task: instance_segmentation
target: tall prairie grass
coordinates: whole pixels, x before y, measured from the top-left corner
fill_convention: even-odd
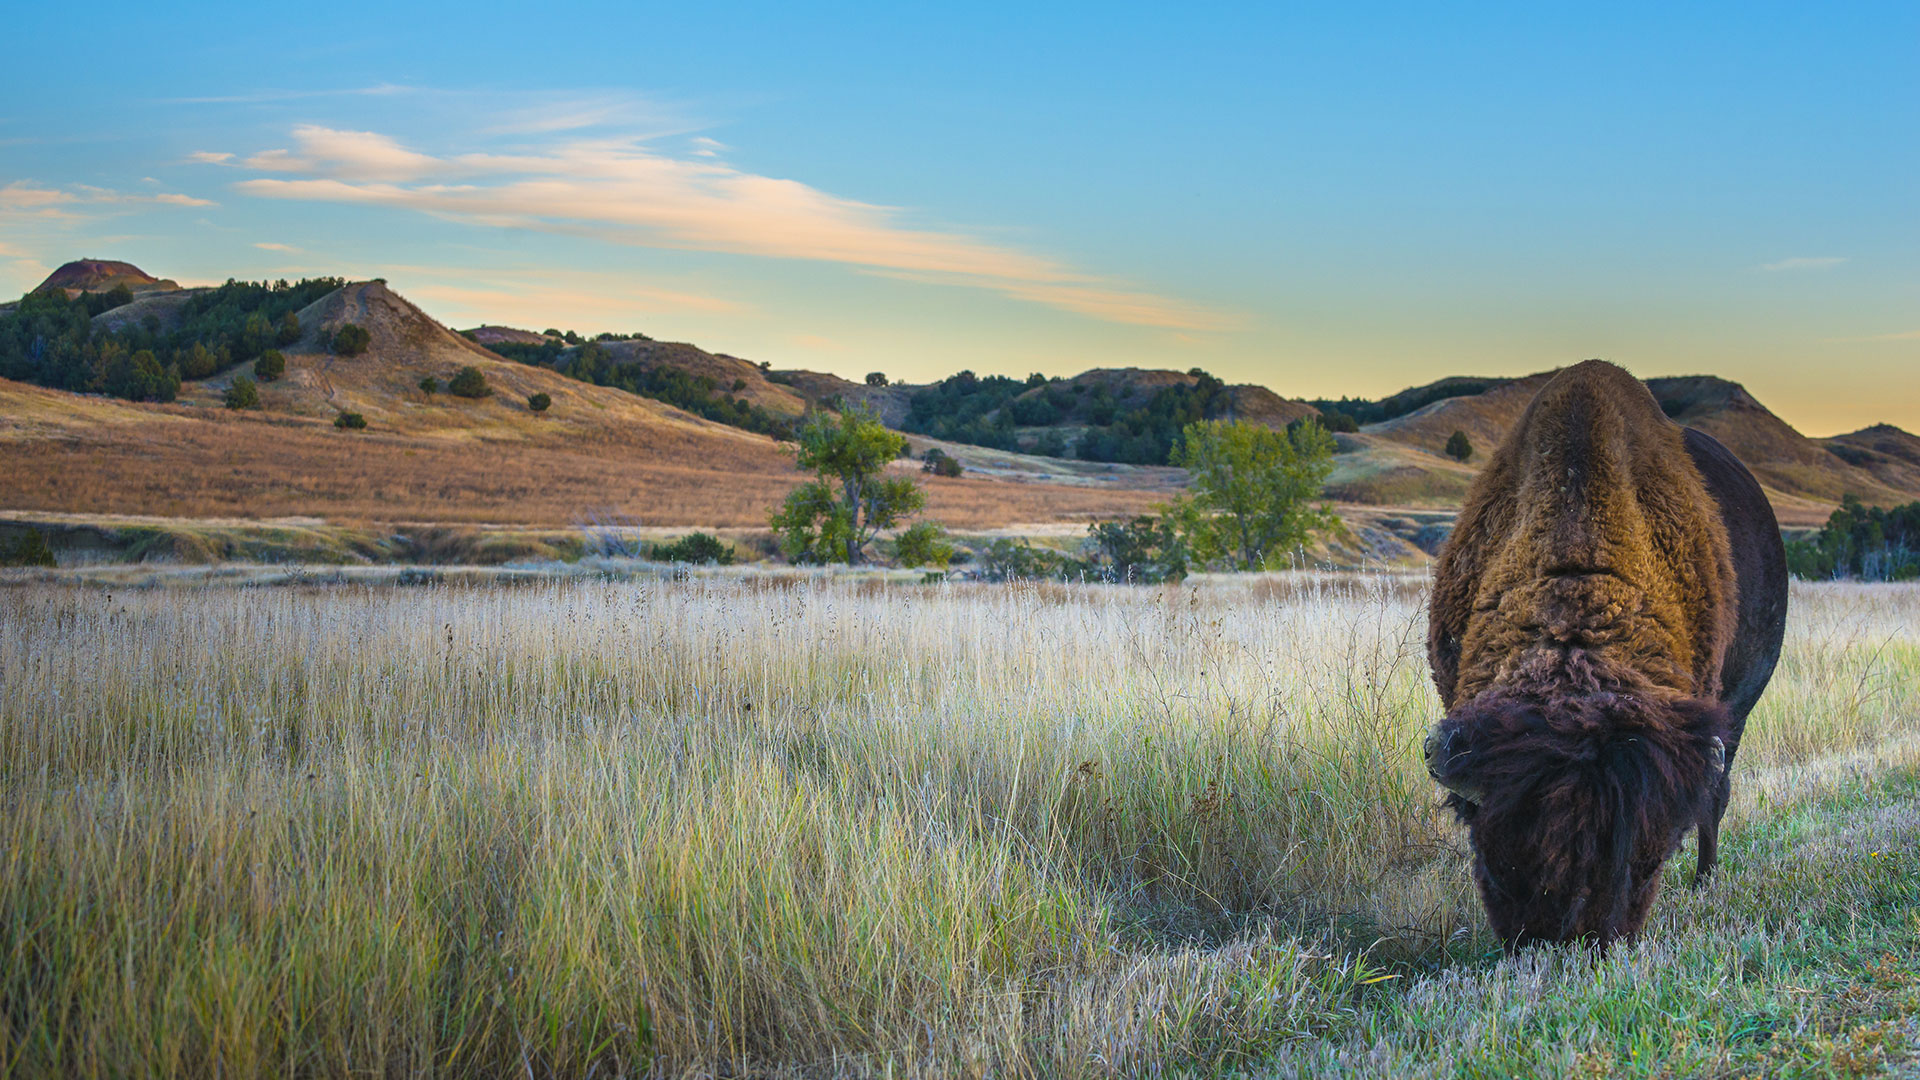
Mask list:
[[[1423,579],[1282,574],[1169,588],[902,586],[853,581],[562,582],[514,587],[132,590],[21,586],[0,593],[0,1074],[342,1075],[821,1073],[1108,1075],[1249,1063],[1353,1029],[1354,1003],[1392,981],[1491,950],[1467,876],[1464,844],[1419,763],[1418,742],[1439,709],[1423,663]],[[1920,718],[1920,589],[1796,585],[1786,656],[1742,746],[1731,827],[1832,777],[1912,763]]]

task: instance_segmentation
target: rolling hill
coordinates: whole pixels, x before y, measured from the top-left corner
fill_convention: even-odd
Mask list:
[[[478,522],[561,528],[610,517],[655,526],[764,527],[768,512],[800,478],[788,450],[767,437],[701,419],[659,401],[572,379],[540,366],[510,362],[442,326],[378,280],[347,284],[297,312],[303,336],[283,349],[287,368],[281,380],[259,384],[260,410],[222,408],[226,387],[255,365],[239,364],[204,380],[184,383],[175,403],[140,403],[0,381],[0,509],[181,518],[272,518],[308,516],[359,522]],[[955,527],[990,528],[1019,523],[1069,522],[1145,509],[1158,495],[1129,487],[1130,471],[1109,469],[1083,476],[1044,467],[928,480],[929,513]],[[444,380],[467,365],[482,371],[494,393],[478,400],[420,390],[423,376]],[[324,344],[348,322],[367,328],[371,344],[359,357],[334,356]],[[358,411],[370,425],[362,433],[337,430],[334,416]],[[548,393],[552,408],[537,415],[526,404],[531,393]],[[95,317],[106,327],[139,302]]]
[[[917,422],[915,396],[951,383],[870,385],[819,372],[779,370],[688,344],[637,339],[568,345],[546,334],[490,324],[455,334],[378,280],[346,284],[298,310],[300,338],[285,346],[285,377],[259,385],[261,410],[234,412],[220,407],[233,378],[253,371],[244,363],[182,386],[173,404],[139,404],[0,381],[0,445],[11,468],[0,472],[0,510],[211,517],[322,515],[343,520],[485,522],[561,527],[607,514],[656,525],[761,526],[769,509],[798,479],[789,452],[770,438],[708,420],[648,397],[572,378],[540,363],[510,361],[486,347],[535,349],[548,361],[594,348],[615,364],[703,377],[720,393],[784,418],[857,402],[899,429]],[[1007,450],[912,435],[916,451],[938,446],[968,466],[960,479],[929,479],[930,515],[961,528],[1054,527],[1144,511],[1184,484],[1182,471],[1027,453],[1044,439],[1065,447],[1171,392],[1206,388],[1197,372],[1100,367],[1064,380],[997,382],[995,411],[980,414]],[[1421,542],[1460,500],[1489,450],[1505,436],[1551,371],[1520,378],[1449,378],[1352,406],[1390,417],[1341,435],[1328,493],[1379,551]],[[1828,439],[1807,439],[1736,383],[1705,375],[1648,381],[1667,415],[1715,435],[1754,469],[1786,525],[1817,525],[1846,493],[1883,505],[1920,499],[1920,438],[1887,424]],[[174,328],[187,301],[207,289],[182,289],[126,263],[87,259],[61,267],[46,284],[77,291],[140,284],[133,301],[93,317],[96,329]],[[1280,427],[1319,410],[1261,386],[1210,384],[1207,413]],[[471,366],[483,372],[494,393],[478,400],[422,391],[420,384]],[[329,346],[335,331],[349,322],[367,329],[371,344],[362,356],[337,356]],[[1442,452],[1453,431],[1465,432],[1478,453],[1463,463]],[[365,416],[366,432],[337,432],[331,422],[342,411]],[[536,392],[550,396],[552,409],[536,415],[526,402]],[[997,410],[1046,422],[1007,425]]]

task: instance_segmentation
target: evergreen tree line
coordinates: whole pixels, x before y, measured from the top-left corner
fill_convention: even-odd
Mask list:
[[[1360,426],[1398,418],[1438,401],[1459,397],[1476,395],[1505,384],[1507,379],[1471,379],[1461,378],[1421,387],[1412,388],[1381,399],[1348,398],[1311,400],[1307,402],[1321,411],[1324,425],[1330,432],[1351,431]]]
[[[697,375],[670,365],[647,365],[638,361],[621,362],[597,340],[572,348],[557,340],[536,344],[501,343],[488,346],[494,353],[522,363],[546,367],[576,380],[614,388],[664,402],[709,420],[785,440],[793,438],[793,421],[733,395],[744,388],[738,381],[728,389],[709,376]],[[618,339],[602,334],[602,339]]]
[[[1056,430],[1043,431],[1034,443],[1023,446],[1018,429],[1077,424],[1085,429],[1073,451],[1082,460],[1158,465],[1167,463],[1188,424],[1226,416],[1231,410],[1232,394],[1223,381],[1197,368],[1190,372],[1197,382],[1160,388],[1143,404],[1129,410],[1109,386],[1072,383],[1034,373],[1024,381],[1002,376],[980,377],[970,371],[961,372],[912,395],[903,430],[946,440],[1059,457],[1067,455],[1066,435]]]
[[[301,331],[296,312],[345,284],[340,278],[317,278],[294,283],[232,281],[184,301],[176,328],[164,331],[154,315],[116,331],[95,328],[93,317],[131,302],[134,296],[124,285],[103,293],[84,293],[71,299],[57,286],[26,294],[12,312],[0,316],[0,376],[61,390],[98,393],[139,401],[173,401],[183,380],[202,379],[298,339]]]

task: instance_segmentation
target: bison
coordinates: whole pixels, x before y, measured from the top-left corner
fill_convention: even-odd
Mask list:
[[[1467,830],[1474,852],[1473,876],[1495,930],[1512,950],[1536,942],[1587,941],[1601,946],[1637,934],[1648,914],[1666,863],[1691,827],[1699,830],[1697,885],[1710,875],[1744,721],[1772,675],[1783,636],[1788,579],[1780,533],[1768,500],[1748,470],[1712,436],[1671,422],[1645,385],[1617,366],[1595,360],[1562,370],[1541,389],[1476,481],[1435,566],[1428,643],[1432,672],[1446,715],[1425,742],[1428,768]]]

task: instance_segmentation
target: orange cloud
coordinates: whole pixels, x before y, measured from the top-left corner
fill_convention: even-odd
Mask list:
[[[712,140],[697,141],[691,159],[667,156],[634,139],[581,140],[525,154],[468,154],[441,158],[419,153],[384,135],[304,126],[293,131],[297,149],[267,151],[245,159],[256,170],[300,174],[300,179],[256,178],[235,185],[242,193],[270,198],[387,206],[501,227],[580,233],[643,246],[842,263],[916,279],[985,289],[1109,322],[1192,330],[1220,329],[1234,320],[1185,302],[1115,285],[1049,258],[958,232],[910,226],[899,209],[838,197],[797,181],[742,172],[717,159]]]

